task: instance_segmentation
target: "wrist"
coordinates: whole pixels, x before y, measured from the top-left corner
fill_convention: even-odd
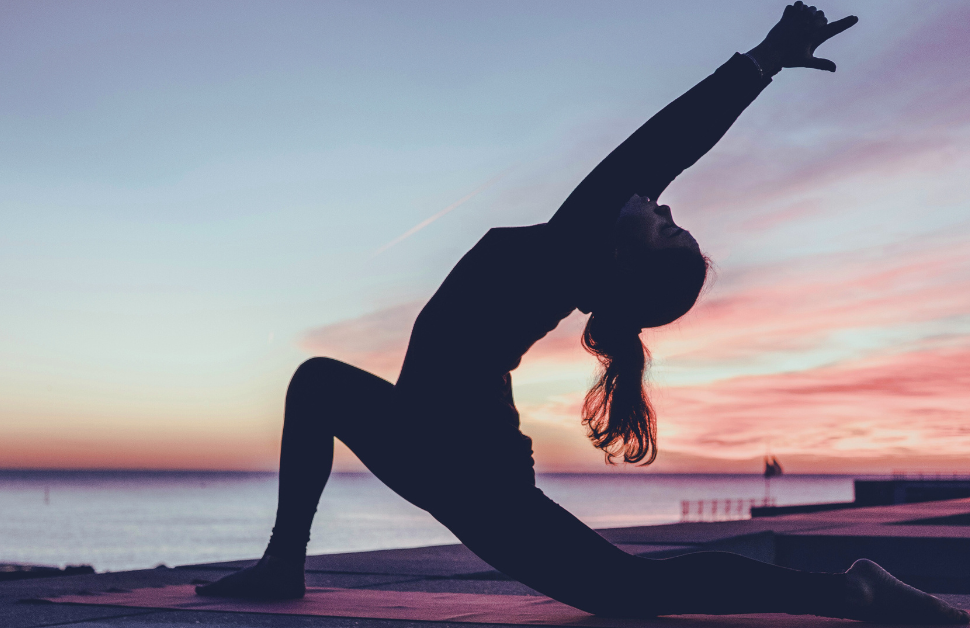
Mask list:
[[[770,78],[779,72],[783,68],[782,63],[781,54],[773,48],[762,43],[749,51],[745,54],[753,59],[761,69],[765,78]]]

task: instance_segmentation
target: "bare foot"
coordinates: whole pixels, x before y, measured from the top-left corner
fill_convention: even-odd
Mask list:
[[[196,594],[203,596],[240,598],[264,600],[282,600],[302,598],[305,594],[304,561],[282,560],[266,553],[257,564],[228,575],[213,583],[196,587]]]
[[[847,606],[848,611],[847,618],[886,624],[921,624],[925,625],[970,624],[970,614],[954,607],[933,596],[923,592],[898,580],[874,562],[860,558],[846,572],[853,592]]]

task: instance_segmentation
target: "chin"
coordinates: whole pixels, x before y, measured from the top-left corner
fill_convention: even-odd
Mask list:
[[[640,322],[641,329],[661,327],[672,323],[678,320],[688,313],[692,308],[696,301],[696,294],[692,300],[688,303],[683,303],[678,307],[669,307],[659,311],[655,309],[641,314],[638,318]]]
[[[681,314],[676,316],[672,317],[649,320],[640,324],[641,329],[658,328],[675,322],[681,318],[684,314]]]

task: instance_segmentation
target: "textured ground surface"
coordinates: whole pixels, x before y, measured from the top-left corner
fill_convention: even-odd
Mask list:
[[[845,570],[857,557],[874,559],[905,581],[933,592],[964,609],[970,606],[970,499],[920,504],[866,508],[743,521],[683,524],[603,530],[601,534],[630,553],[660,557],[704,549],[725,550],[784,565],[821,571]],[[96,594],[211,581],[252,561],[236,562],[6,582],[0,584],[0,627],[72,626],[80,628],[258,627],[407,628],[432,624],[442,627],[467,628],[470,624],[451,621],[435,621],[430,612],[426,620],[314,616],[252,612],[252,607],[244,610],[154,609],[83,603],[50,603],[42,600],[60,596],[81,596],[84,601],[102,602]],[[341,590],[471,594],[482,598],[475,603],[486,605],[506,599],[491,596],[536,596],[534,591],[497,573],[461,545],[309,557],[307,585]],[[622,625],[679,627],[772,626],[810,627],[859,624],[814,618],[765,615],[753,616],[668,618]],[[601,626],[602,622],[577,617],[563,624]],[[430,595],[392,598],[415,601],[439,599]],[[449,596],[449,603],[460,603],[462,596]]]

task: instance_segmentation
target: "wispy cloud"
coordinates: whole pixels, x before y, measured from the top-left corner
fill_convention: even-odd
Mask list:
[[[375,251],[371,257],[372,259],[415,234],[431,224],[467,202],[496,183],[512,170],[509,168],[490,179],[464,196],[435,214],[424,220],[392,240]]]

